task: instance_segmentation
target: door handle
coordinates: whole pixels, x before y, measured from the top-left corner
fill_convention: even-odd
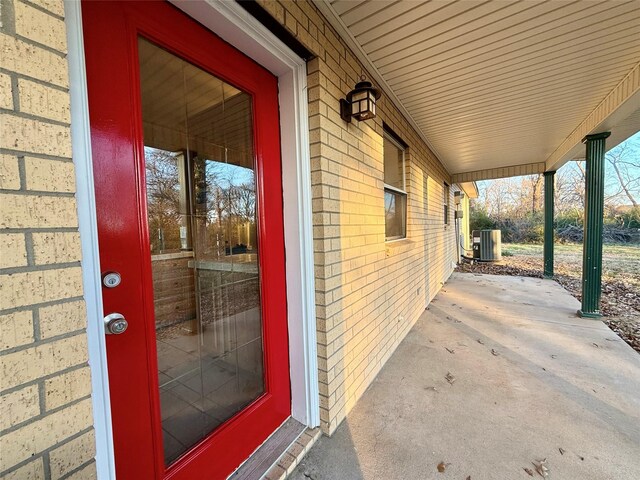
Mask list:
[[[105,331],[106,334],[113,334],[118,335],[124,333],[128,327],[128,323],[124,316],[125,315],[116,312],[109,314],[104,317]]]

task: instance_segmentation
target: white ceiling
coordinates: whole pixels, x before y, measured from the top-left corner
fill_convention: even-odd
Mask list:
[[[357,45],[358,54],[381,79],[382,86],[405,110],[451,173],[457,173],[541,162],[545,162],[570,135],[640,61],[640,1],[534,1],[423,1],[331,0],[327,2],[317,2],[331,23]],[[626,125],[614,137],[619,141],[640,130],[640,114],[615,120]],[[635,95],[633,111],[640,110],[639,95]],[[628,100],[638,92],[629,92]],[[580,154],[574,146],[573,153],[567,155]]]

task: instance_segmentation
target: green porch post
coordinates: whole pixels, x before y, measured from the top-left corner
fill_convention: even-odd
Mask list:
[[[554,187],[555,171],[544,172],[544,254],[544,270],[543,274],[544,278],[552,278],[554,274]]]
[[[583,253],[582,290],[582,305],[578,313],[581,317],[597,318],[601,316],[600,311],[602,259],[602,243],[604,194],[605,142],[610,135],[610,131],[592,135],[588,135],[582,140],[586,145],[586,171]]]

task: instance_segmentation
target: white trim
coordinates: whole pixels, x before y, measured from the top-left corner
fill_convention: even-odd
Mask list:
[[[388,190],[394,193],[403,194],[403,195],[407,195],[407,191],[403,190],[388,184],[384,183],[383,186],[384,190]]]
[[[92,400],[96,448],[96,467],[99,479],[115,479],[115,471],[106,350],[104,327],[102,320],[102,301],[93,170],[91,151],[90,131],[81,10],[80,2],[72,0],[65,0],[65,19],[67,34],[71,108],[71,124],[72,154],[75,168],[76,182],[76,196],[80,237],[82,250],[82,269],[84,296],[87,316],[87,330],[89,365],[91,370]]]
[[[320,425],[317,355],[316,349],[315,300],[311,199],[311,184],[306,81],[306,64],[235,2],[217,2],[208,0],[201,2],[174,2],[178,7],[278,76],[279,84],[283,177],[283,194],[285,199],[285,239],[287,258],[286,265],[292,400],[292,417],[311,428]],[[98,479],[115,479],[115,471],[104,328],[102,322],[102,304],[95,200],[91,150],[85,63],[80,2],[65,0],[70,83],[73,155],[76,171],[78,213],[83,257],[83,280],[88,322],[87,330],[89,359],[92,375],[92,394],[97,452],[96,457]]]

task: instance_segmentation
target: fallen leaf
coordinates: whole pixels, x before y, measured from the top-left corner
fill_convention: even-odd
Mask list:
[[[477,339],[477,342],[480,344],[484,345],[484,341],[483,343],[480,339]]]
[[[495,356],[499,356],[499,353],[493,349],[492,348],[491,353]]]
[[[448,382],[448,383],[452,385],[456,380],[454,376],[449,372],[446,373],[445,378]]]
[[[560,454],[563,455],[564,455],[565,451],[564,449],[560,447],[559,450]]]
[[[523,468],[524,470],[529,476],[533,477],[534,475],[533,471],[531,469],[524,467]]]
[[[591,344],[597,348],[601,348],[600,347],[597,343],[594,342]]]
[[[438,472],[442,473],[444,472],[446,468],[446,464],[444,462],[440,462],[437,466],[437,468]]]
[[[455,350],[447,348],[446,346],[445,348],[449,353],[454,354],[455,352]]]
[[[542,460],[537,461],[539,462],[538,463],[532,462],[534,466],[536,471],[541,477],[546,478],[548,477],[548,469],[546,465],[546,458]]]

